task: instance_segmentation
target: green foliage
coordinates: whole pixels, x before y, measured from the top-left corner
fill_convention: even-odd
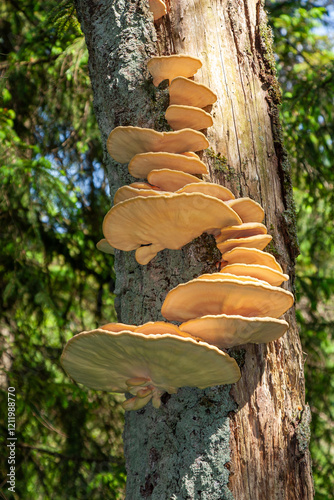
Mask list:
[[[287,2],[268,2],[270,17],[275,33],[275,45],[280,79],[283,89],[282,119],[285,129],[285,142],[291,156],[298,216],[298,231],[301,253],[297,263],[298,318],[304,350],[307,354],[305,366],[307,399],[312,409],[311,440],[311,450],[314,467],[314,476],[317,499],[333,499],[334,469],[334,439],[332,430],[334,423],[334,361],[333,332],[334,316],[331,307],[334,296],[334,259],[333,246],[334,187],[333,148],[334,125],[333,114],[334,77],[334,53],[333,42],[325,28],[329,21],[325,1],[314,2],[294,0]]]
[[[121,436],[123,415],[116,397],[84,388],[71,381],[60,365],[60,356],[66,341],[76,333],[115,320],[112,292],[114,285],[113,258],[97,251],[94,244],[102,237],[101,223],[110,204],[106,191],[106,180],[101,164],[101,146],[92,107],[92,100],[87,67],[87,50],[74,22],[60,23],[60,13],[55,27],[52,21],[55,12],[64,9],[68,18],[70,2],[47,2],[49,14],[45,13],[45,3],[29,0],[19,0],[15,2],[7,1],[1,6],[0,70],[2,74],[0,121],[0,217],[1,235],[0,258],[0,289],[2,293],[0,308],[0,362],[7,377],[0,382],[1,439],[4,450],[7,436],[7,403],[6,384],[16,388],[16,490],[17,498],[34,499],[122,498],[125,478]],[[7,454],[2,453],[0,467],[3,472],[8,473]],[[8,492],[5,480],[1,485],[7,498]]]

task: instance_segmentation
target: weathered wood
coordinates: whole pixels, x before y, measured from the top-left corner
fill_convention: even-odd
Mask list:
[[[270,33],[262,4],[253,0],[175,0],[168,2],[169,15],[154,25],[145,0],[76,0],[78,11],[90,55],[90,71],[94,95],[94,105],[102,136],[103,146],[111,129],[118,125],[150,126],[160,130],[166,126],[162,116],[168,102],[166,88],[154,89],[146,71],[145,62],[152,54],[188,53],[201,58],[203,66],[194,79],[211,87],[219,97],[213,108],[214,126],[207,131],[211,149],[203,155],[210,168],[209,179],[231,188],[236,196],[249,196],[262,204],[266,214],[265,222],[273,239],[272,250],[286,272],[293,276],[294,259],[297,249],[288,162],[281,141],[277,110],[280,94],[275,75]],[[244,346],[233,351],[242,366],[242,378],[236,385],[202,390],[183,388],[175,395],[165,397],[161,409],[155,410],[149,405],[142,410],[127,415],[124,438],[128,472],[127,499],[178,499],[312,499],[313,492],[308,445],[308,408],[304,402],[303,358],[293,311],[286,315],[292,327],[282,340],[263,346]],[[162,251],[148,266],[138,266],[132,254],[116,251],[117,305],[120,321],[138,323],[161,319],[160,308],[165,295],[171,288],[204,272],[212,272],[219,257],[212,237],[203,236],[179,251]],[[106,153],[105,158],[112,190],[131,179],[125,166],[117,165]]]

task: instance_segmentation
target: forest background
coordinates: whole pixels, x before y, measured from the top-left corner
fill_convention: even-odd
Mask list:
[[[102,236],[101,222],[110,205],[109,190],[103,165],[99,133],[93,111],[92,96],[87,65],[88,56],[72,0],[4,0],[0,7],[0,291],[0,391],[0,441],[4,448],[7,432],[7,386],[16,388],[17,468],[15,498],[35,499],[61,499],[66,486],[66,499],[123,499],[126,474],[122,449],[123,414],[116,397],[84,388],[72,382],[62,370],[59,360],[64,345],[73,334],[116,320],[113,304],[114,276],[112,256],[99,253],[94,246]],[[316,499],[334,499],[334,350],[333,337],[334,313],[330,306],[334,299],[333,213],[334,209],[333,99],[334,93],[334,9],[331,0],[267,0],[269,21],[273,31],[278,76],[282,89],[281,115],[286,147],[290,155],[295,195],[300,252],[296,268],[297,314],[305,357],[306,399],[312,409],[311,442]],[[0,496],[9,498],[6,486],[7,458],[3,453],[0,459]]]

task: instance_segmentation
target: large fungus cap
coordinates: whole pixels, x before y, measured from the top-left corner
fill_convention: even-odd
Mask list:
[[[251,277],[257,278],[261,280],[265,281],[274,286],[278,286],[289,279],[289,276],[271,268],[266,266],[260,265],[240,263],[227,264],[229,265],[224,266],[220,273],[234,274],[238,276]]]
[[[161,311],[163,316],[170,321],[178,321],[183,322],[200,316],[224,314],[233,315],[235,314],[247,317],[278,317],[285,313],[293,304],[293,296],[289,291],[260,282],[245,282],[231,279],[229,280],[209,280],[195,279],[184,284],[179,285],[168,293],[162,307]]]
[[[223,260],[231,264],[236,263],[255,264],[262,265],[266,266],[283,273],[283,269],[282,268],[273,255],[263,251],[255,248],[240,247],[236,247],[231,250],[222,254]]]
[[[214,197],[223,201],[234,199],[233,193],[227,188],[223,186],[217,184],[205,182],[199,183],[193,183],[185,185],[185,186],[177,191],[179,193],[189,193],[198,192],[210,196]]]
[[[115,194],[114,201],[114,205],[126,200],[132,198],[140,196],[142,197],[155,196],[161,196],[162,192],[158,190],[150,188],[137,188],[130,186],[123,186],[117,190]],[[164,192],[163,194],[166,196],[170,193]]]
[[[198,193],[173,194],[168,196],[144,197],[133,198],[120,203],[113,207],[106,215],[103,224],[103,232],[109,244],[116,248],[128,251],[138,249],[139,255],[142,250],[145,254],[150,250],[147,246],[143,250],[139,249],[140,245],[149,245],[154,248],[155,254],[163,248],[178,249],[191,241],[206,231],[222,227],[226,225],[233,225],[241,222],[236,213],[223,202],[215,198]]]
[[[148,61],[147,66],[148,70],[153,77],[153,85],[158,86],[163,80],[168,79],[170,81],[179,76],[187,77],[192,77],[202,66],[200,59],[187,55],[181,54],[176,55],[166,56],[159,56],[153,57]]]
[[[182,154],[169,153],[165,152],[149,152],[147,153],[141,153],[134,156],[131,160],[128,166],[129,173],[134,177],[139,178],[147,178],[147,176],[152,170],[163,169],[167,168],[171,170],[177,170],[191,174],[207,174],[208,172],[207,166],[196,156],[192,157],[186,156]]]
[[[92,389],[123,393],[130,392],[135,396],[123,404],[125,409],[139,409],[152,399],[153,405],[159,408],[161,395],[165,392],[175,393],[179,387],[188,386],[202,388],[218,385],[235,383],[240,377],[240,371],[235,360],[214,346],[198,341],[193,338],[169,334],[160,334],[154,335],[128,331],[114,332],[98,329],[88,332],[80,333],[69,340],[62,355],[61,362],[67,373],[76,381],[83,384]]]
[[[257,222],[261,223],[264,218],[264,211],[260,204],[249,198],[245,197],[246,198],[240,198],[228,201],[227,202],[231,208],[236,211],[244,223]]]
[[[266,234],[261,234],[242,238],[228,239],[221,243],[216,244],[218,248],[222,254],[231,250],[236,247],[240,247],[255,248],[262,250],[271,242],[273,236]]]
[[[196,130],[200,130],[205,129],[213,125],[213,120],[210,114],[201,109],[200,108],[182,105],[171,105],[166,109],[165,117],[167,121],[173,130],[179,130],[187,128]]]
[[[149,0],[149,8],[150,10],[153,14],[154,21],[155,21],[167,14],[167,9],[165,3],[161,0]]]
[[[170,105],[184,105],[201,108],[214,104],[217,100],[216,94],[208,87],[183,77],[178,77],[173,79],[169,87]]]
[[[266,226],[260,223],[256,223],[252,222],[253,223],[244,223],[240,225],[236,226],[226,227],[221,230],[221,234],[216,238],[216,242],[219,243],[229,239],[236,239],[236,238],[253,236],[259,234],[266,234],[267,230]]]
[[[196,279],[203,280],[221,280],[219,281],[226,280],[232,280],[244,282],[252,282],[257,283],[261,282],[265,284],[265,281],[262,280],[258,278],[249,276],[240,276],[230,273],[226,272],[226,273],[217,272],[215,273],[199,275]]]
[[[107,148],[109,153],[113,159],[121,163],[128,163],[136,154],[148,152],[158,152],[156,151],[175,153],[181,153],[189,151],[199,151],[207,148],[209,144],[205,136],[200,132],[190,129],[185,129],[173,132],[159,132],[152,129],[128,126],[121,126],[115,128],[109,135],[107,142]]]
[[[202,339],[207,343],[215,345],[220,348],[227,349],[239,345],[247,343],[268,343],[281,337],[287,330],[289,325],[286,321],[268,317],[245,317],[238,315],[223,315],[209,315],[191,320],[180,325],[180,330]]]
[[[164,191],[176,191],[188,184],[193,183],[200,183],[204,181],[190,174],[181,171],[166,169],[161,169],[159,170],[153,170],[148,174],[147,178],[149,183],[157,186]]]

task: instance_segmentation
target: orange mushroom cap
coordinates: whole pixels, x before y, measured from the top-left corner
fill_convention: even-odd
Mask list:
[[[167,9],[165,3],[161,0],[149,0],[149,8],[150,10],[153,14],[154,21],[155,21],[167,14]]]
[[[177,54],[179,55],[163,56],[159,56],[153,57],[148,61],[147,66],[148,70],[153,77],[153,85],[158,86],[163,80],[168,79],[170,81],[179,76],[190,77],[194,75],[202,66],[200,59],[183,54]]]
[[[199,151],[208,147],[209,144],[205,136],[200,132],[190,129],[185,129],[173,132],[158,132],[152,129],[129,126],[122,126],[114,128],[109,135],[107,142],[107,149],[112,158],[121,163],[127,163],[138,153],[152,152],[163,151],[161,152],[180,153],[191,151]]]
[[[261,234],[242,238],[228,239],[221,243],[218,243],[217,246],[221,253],[224,254],[229,251],[236,247],[241,247],[256,248],[262,250],[271,242],[273,236],[266,234]]]
[[[213,125],[213,120],[210,114],[204,111],[203,109],[189,106],[181,105],[170,105],[167,109],[165,114],[165,118],[173,130],[179,130],[187,128],[197,130],[201,130],[209,128]]]
[[[231,264],[241,262],[247,264],[257,264],[267,266],[282,273],[284,272],[282,268],[273,255],[263,251],[256,248],[240,247],[236,247],[222,254],[223,260]]]
[[[147,176],[149,183],[153,184],[157,186],[164,191],[168,191],[173,192],[178,190],[188,184],[193,183],[201,183],[202,181],[196,177],[190,174],[181,171],[166,169],[162,169],[158,170],[152,170]]]
[[[289,279],[289,276],[271,268],[266,266],[254,264],[236,263],[228,264],[224,266],[220,273],[234,274],[238,276],[249,277],[254,277],[267,282],[271,285],[278,286]]]
[[[182,188],[177,191],[179,193],[189,193],[196,192],[208,195],[219,199],[223,201],[228,201],[226,200],[235,199],[233,193],[227,188],[223,186],[217,184],[206,182],[202,182],[200,183],[191,183],[186,185]]]
[[[235,314],[247,317],[278,317],[285,313],[293,304],[293,296],[289,291],[260,282],[252,282],[229,279],[230,280],[209,280],[196,279],[180,285],[168,292],[161,310],[163,316],[170,321],[186,321],[201,316],[223,314],[233,315]]]
[[[267,343],[278,339],[287,331],[289,324],[284,320],[267,317],[245,317],[238,315],[230,315],[223,314],[219,315],[209,315],[194,319],[181,324],[179,328],[181,331],[186,332],[220,348],[227,349],[239,345],[247,343]]]
[[[228,201],[227,202],[231,208],[236,211],[244,223],[257,222],[261,223],[264,218],[264,211],[260,204],[249,198],[245,197],[246,198],[240,198]]]
[[[207,174],[208,172],[207,166],[195,154],[195,157],[179,154],[163,152],[149,152],[147,153],[141,153],[134,156],[131,160],[128,166],[129,173],[134,177],[139,178],[147,178],[147,175],[153,170],[162,169],[167,168],[171,170],[177,170],[191,174]]]
[[[246,238],[244,237],[254,236],[258,234],[266,234],[267,230],[266,226],[260,223],[256,222],[249,223],[244,223],[240,225],[222,228],[221,233],[216,239],[216,243],[220,243],[229,239]]]
[[[171,83],[169,87],[170,101],[170,105],[184,105],[201,108],[214,104],[217,100],[216,94],[208,87],[183,77],[176,77]]]

